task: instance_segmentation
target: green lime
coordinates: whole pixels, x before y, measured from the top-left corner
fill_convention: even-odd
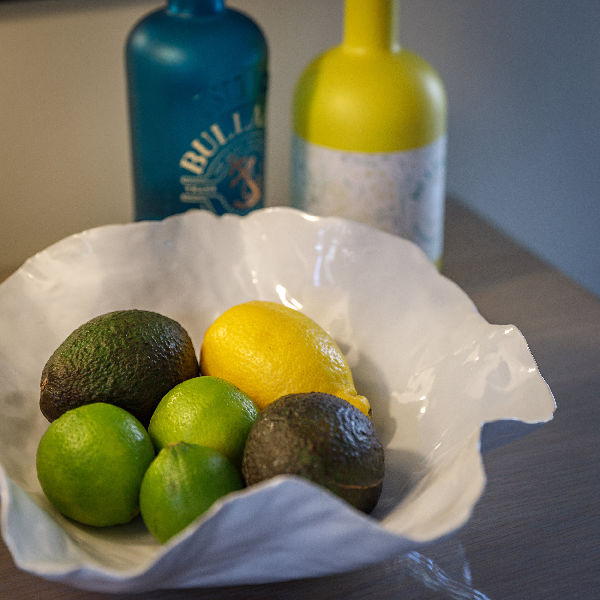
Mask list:
[[[93,403],[70,410],[51,423],[39,442],[36,458],[37,475],[42,489],[55,508],[67,517],[84,524],[96,526],[109,526],[128,522],[139,513],[139,491],[143,476],[155,455],[151,440],[141,423],[127,411],[113,405],[104,403]]]
[[[182,441],[207,446],[218,450],[230,459],[236,467],[240,467],[245,442],[251,427],[258,415],[258,410],[251,398],[231,383],[219,378],[210,376],[202,376],[187,380],[177,385],[164,396],[157,407],[150,421],[148,431],[157,451],[169,445]]]
[[[243,485],[239,472],[225,456],[212,448],[183,442],[164,447],[147,470],[142,482],[140,493],[140,508],[143,520],[151,534],[159,541],[163,543],[182,530],[199,516],[208,510],[215,501],[229,493],[241,489]]]

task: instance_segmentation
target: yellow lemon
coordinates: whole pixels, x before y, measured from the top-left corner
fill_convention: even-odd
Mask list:
[[[201,350],[200,367],[202,373],[222,378],[234,384],[251,397],[261,410],[282,396],[294,393],[323,392],[345,399],[367,415],[371,411],[367,398],[358,394],[355,388],[351,371],[345,357],[332,337],[317,323],[299,311],[273,302],[263,301],[251,301],[231,307],[216,319],[206,331]]]

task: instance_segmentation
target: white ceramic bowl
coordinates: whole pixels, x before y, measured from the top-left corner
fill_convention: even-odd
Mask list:
[[[2,535],[19,568],[90,590],[139,591],[159,588],[247,584],[329,574],[357,568],[405,553],[465,525],[486,483],[479,447],[482,424],[505,418],[532,423],[550,420],[556,404],[521,334],[513,325],[489,325],[458,286],[440,275],[415,245],[371,228],[337,218],[317,218],[289,208],[263,209],[242,218],[230,215],[220,218],[203,211],[193,211],[161,221],[101,227],[66,238],[33,257],[0,286],[0,489],[2,500]],[[386,449],[386,476],[381,502],[370,517],[358,512],[329,493],[301,479],[281,477],[223,498],[205,515],[165,546],[155,543],[139,519],[126,526],[104,529],[80,526],[60,516],[45,499],[35,476],[35,451],[47,424],[38,407],[40,372],[50,354],[74,328],[94,316],[112,310],[134,307],[158,311],[183,323],[199,351],[205,328],[227,307],[251,299],[274,300],[302,310],[329,331],[348,356],[359,392],[370,397],[377,429]]]

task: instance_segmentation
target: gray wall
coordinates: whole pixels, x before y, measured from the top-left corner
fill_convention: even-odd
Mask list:
[[[600,295],[600,242],[596,231],[600,218],[599,134],[600,60],[600,0],[402,0],[401,37],[405,44],[429,59],[445,80],[450,101],[448,191],[497,226],[594,292]],[[125,37],[133,22],[150,9],[162,4],[159,0],[35,0],[0,4],[0,270],[17,266],[32,254],[68,234],[105,223],[124,222],[131,219],[131,189],[122,50]],[[257,19],[267,34],[272,52],[267,187],[269,204],[286,204],[289,178],[290,101],[294,83],[303,66],[317,53],[339,41],[343,0],[230,0],[230,5],[243,8]]]
[[[448,188],[450,192],[514,238],[600,296],[600,0],[451,0],[404,0],[403,36],[409,46],[419,49],[440,71],[446,83],[450,101]]]

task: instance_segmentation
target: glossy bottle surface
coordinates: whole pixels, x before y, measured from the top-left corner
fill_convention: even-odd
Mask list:
[[[226,7],[221,0],[170,0],[166,8],[150,13],[134,27],[127,40],[126,59],[134,182],[136,220],[158,219],[193,208],[204,208],[219,214],[230,212],[243,214],[264,205],[265,120],[268,52],[265,39],[258,26],[246,15]]]
[[[340,215],[364,222],[415,241],[433,261],[439,261],[442,252],[446,135],[446,99],[443,84],[435,71],[425,60],[399,45],[397,38],[398,3],[393,0],[346,0],[343,42],[315,59],[302,73],[295,90],[293,108],[292,202],[296,206],[313,213]]]

